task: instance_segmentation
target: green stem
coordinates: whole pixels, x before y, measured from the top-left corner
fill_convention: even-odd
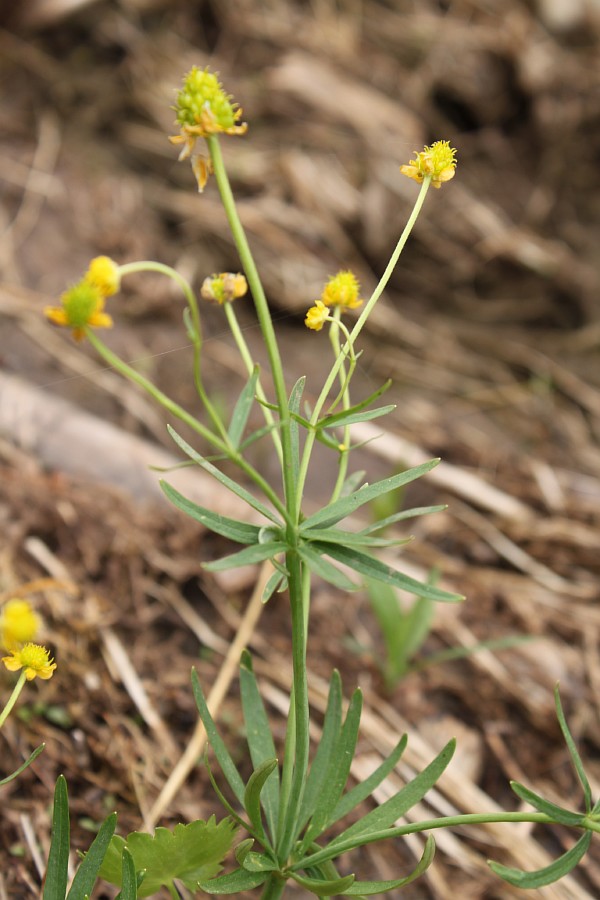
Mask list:
[[[426,177],[422,184],[421,188],[413,209],[386,268],[376,288],[364,307],[350,334],[351,343],[355,344],[356,340],[376,303],[385,289],[420,212],[432,177]],[[314,408],[311,420],[311,425],[316,425],[333,384],[344,361],[345,357],[350,351],[350,342],[347,341],[329,373]],[[304,449],[297,480],[297,496],[301,498],[316,435],[313,429],[307,433]]]
[[[201,358],[202,336],[201,321],[196,297],[188,281],[173,268],[164,264],[152,261],[140,261],[121,265],[118,270],[122,278],[129,274],[151,271],[161,273],[172,279],[181,289],[186,299],[191,318],[191,327],[188,327],[187,332],[192,342],[194,355],[193,373],[197,392],[212,422],[222,439],[227,443],[228,439],[226,428],[206,392],[203,383],[201,375]]]
[[[286,880],[281,878],[275,874],[273,874],[266,880],[261,896],[261,900],[279,900],[283,893],[286,885]]]
[[[343,436],[342,445],[344,449],[340,450],[338,464],[338,473],[335,485],[329,502],[331,503],[339,498],[347,473],[349,458],[350,426],[345,426],[343,430]],[[340,389],[342,393],[342,408],[348,410],[350,406],[349,379],[346,374],[345,364],[341,365],[339,372]],[[341,352],[339,337],[339,329],[337,326],[341,312],[339,306],[335,311],[334,315],[336,319],[336,323],[330,328],[330,340],[334,354],[334,358],[338,358]]]
[[[0,728],[1,728],[12,710],[24,686],[26,679],[25,671],[22,669],[18,680],[4,708],[0,714]]]
[[[329,859],[336,857],[357,847],[387,839],[397,838],[411,834],[443,828],[455,828],[463,826],[502,823],[529,823],[554,825],[558,823],[548,815],[541,813],[528,812],[518,813],[503,812],[499,813],[468,814],[445,817],[386,829],[361,836],[357,835],[346,841],[333,842],[327,847],[303,858],[300,862],[291,866],[292,869],[301,869],[307,866],[315,866]],[[600,833],[600,823],[584,817],[580,827]]]
[[[283,482],[287,507],[294,510],[296,494],[290,433],[290,420],[285,381],[280,353],[265,293],[240,219],[224,164],[218,138],[214,135],[206,138],[215,176],[232,235],[251,291],[269,360],[280,419],[283,468]]]
[[[288,857],[294,838],[296,821],[302,798],[308,765],[309,745],[309,712],[306,661],[306,645],[304,621],[303,581],[301,562],[296,549],[298,541],[298,520],[300,505],[297,495],[296,479],[287,392],[281,358],[266,297],[237,209],[223,160],[217,136],[210,136],[206,138],[215,176],[229,224],[252,295],[269,360],[279,414],[283,486],[287,516],[286,540],[289,549],[286,555],[286,564],[289,575],[288,587],[292,624],[293,697],[295,729],[294,764],[282,838],[278,848],[281,860]]]

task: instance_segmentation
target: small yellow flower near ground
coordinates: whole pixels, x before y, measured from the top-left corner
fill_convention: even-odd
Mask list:
[[[204,279],[201,290],[201,296],[208,301],[222,305],[240,298],[246,294],[248,287],[246,279],[242,274],[236,273],[221,273],[219,274],[214,274]]]
[[[450,147],[449,141],[438,141],[429,146],[425,146],[424,150],[419,153],[415,152],[415,158],[407,164],[400,167],[401,173],[421,184],[426,176],[430,176],[432,187],[439,189],[442,183],[449,181],[454,177],[456,165],[456,150]]]
[[[320,331],[330,315],[329,309],[321,300],[317,300],[314,306],[309,309],[305,318],[305,324],[308,328],[316,331]]]
[[[13,650],[11,656],[2,658],[2,662],[9,671],[16,671],[23,669],[26,679],[29,681],[39,677],[45,680],[51,678],[54,671],[57,667],[53,659],[50,658],[49,651],[43,646],[32,643],[27,643],[24,647],[18,650]]]
[[[359,299],[360,285],[355,275],[350,271],[340,271],[336,275],[329,278],[323,290],[321,297],[321,301],[328,307],[341,307],[344,309],[354,309],[362,305],[363,300]]]
[[[175,108],[176,120],[180,127],[180,133],[169,137],[170,141],[175,144],[184,144],[178,159],[182,160],[191,157],[197,139],[220,133],[231,135],[243,135],[247,130],[247,123],[238,123],[243,113],[231,96],[226,94],[216,74],[194,67],[183,79],[183,87],[178,93]],[[199,190],[203,190],[210,171],[210,164],[201,157],[192,157],[192,167],[197,179]]]
[[[106,256],[100,256],[91,260],[87,271],[84,277],[86,282],[97,287],[101,294],[105,297],[111,296],[117,293],[120,288],[120,268],[113,260]]]
[[[46,307],[44,313],[49,320],[60,326],[71,328],[74,338],[79,341],[85,336],[85,327],[99,327],[110,328],[113,324],[112,318],[104,312],[105,295],[96,283],[89,281],[85,278],[62,294],[60,307]]]
[[[19,598],[12,598],[3,605],[0,611],[0,645],[10,651],[18,648],[22,645],[33,640],[39,630],[41,622],[39,617],[27,601]]]

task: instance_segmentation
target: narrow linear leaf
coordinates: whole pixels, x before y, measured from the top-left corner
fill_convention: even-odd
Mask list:
[[[390,413],[396,409],[396,404],[391,404],[386,406],[370,410],[359,411],[353,412],[350,410],[337,414],[337,416],[328,417],[317,424],[317,428],[343,427],[361,422],[372,420]]]
[[[488,860],[489,866],[495,874],[512,885],[522,889],[536,889],[547,885],[559,880],[571,871],[578,864],[585,854],[590,844],[592,837],[592,832],[585,832],[571,849],[549,865],[545,867],[531,872],[527,872]]]
[[[122,886],[119,896],[120,900],[136,900],[137,896],[138,883],[133,856],[125,846],[122,855],[122,878],[121,882]]]
[[[292,877],[300,886],[319,897],[328,896],[343,895],[353,883],[355,879],[354,874],[337,879],[329,881],[302,876],[297,873],[293,872]]]
[[[257,544],[260,530],[258,526],[231,518],[214,512],[196,504],[181,494],[167,482],[162,480],[158,483],[167,497],[174,505],[191,518],[201,523],[210,530],[238,543],[245,544]]]
[[[515,794],[522,800],[528,803],[540,812],[549,816],[557,822],[569,826],[574,826],[581,825],[584,815],[566,810],[554,803],[543,798],[529,789],[517,782],[511,780],[511,787]]]
[[[225,744],[220,736],[206,702],[196,669],[192,669],[192,685],[195,701],[210,744],[225,778],[239,803],[243,807],[244,799],[245,785]]]
[[[388,379],[385,383],[369,396],[348,409],[335,414],[324,416],[318,423],[318,427],[322,426],[329,427],[338,426],[346,415],[355,413],[365,409],[371,405],[390,388],[392,384],[392,380]]]
[[[64,775],[59,775],[55,784],[50,850],[44,884],[43,900],[64,900],[68,881],[68,869],[70,842],[70,826],[67,783]]]
[[[378,520],[374,523],[364,528],[358,533],[362,535],[369,535],[402,521],[408,519],[422,516],[444,511],[448,508],[447,504],[433,506],[413,508],[402,511]]]
[[[356,785],[340,799],[327,825],[329,827],[347,815],[362,802],[369,797],[372,793],[392,771],[401,757],[407,745],[407,735],[403,735],[399,742],[386,759],[363,781]]]
[[[302,843],[304,848],[308,847],[325,829],[332,818],[332,814],[339,801],[347,782],[357,743],[362,705],[362,693],[358,688],[351,697],[345,720],[331,753],[329,764],[315,808],[314,812]]]
[[[238,449],[245,429],[254,399],[259,372],[259,368],[256,364],[249,379],[242,390],[233,410],[232,416],[228,431],[228,435],[233,446]]]
[[[297,380],[290,393],[288,406],[291,416],[290,427],[291,463],[294,483],[296,483],[299,469],[299,430],[296,418],[298,414],[306,381],[306,376],[302,376]]]
[[[407,876],[403,878],[387,881],[361,882],[354,882],[350,888],[345,891],[345,896],[354,896],[359,895],[368,896],[393,890],[406,886],[421,876],[428,869],[432,862],[435,854],[435,841],[430,834],[427,838],[421,859],[413,871]]]
[[[308,567],[314,574],[343,591],[354,591],[358,589],[360,585],[352,581],[347,575],[316,551],[312,545],[308,542],[302,544],[299,549],[299,554]]]
[[[251,890],[263,884],[269,876],[269,872],[261,872],[259,873],[249,872],[240,867],[232,872],[203,882],[199,882],[198,887],[204,892],[217,895],[234,894],[242,891]]]
[[[275,512],[262,503],[243,487],[223,473],[205,458],[191,447],[171,426],[167,426],[167,430],[177,445],[195,462],[203,469],[231,491],[242,499],[250,506],[275,523],[280,524],[279,520]]]
[[[350,549],[337,545],[325,544],[319,545],[318,541],[314,541],[314,546],[320,553],[325,553],[370,579],[392,585],[402,590],[439,602],[460,602],[465,598],[460,595],[448,592],[433,586],[422,583],[394,569],[377,559],[354,548]]]
[[[559,688],[556,684],[554,692],[556,712],[560,727],[564,738],[574,767],[583,789],[584,795],[585,806],[587,813],[591,812],[592,806],[592,797],[591,788],[585,772],[582,761],[565,718],[559,692]]]
[[[275,430],[277,426],[274,424],[268,424],[256,430],[243,441],[238,449],[241,452],[245,450],[254,443],[261,439]]]
[[[20,765],[14,772],[0,780],[0,787],[10,782],[19,776],[37,757],[45,749],[45,743],[41,743],[32,753],[27,760]]]
[[[253,838],[247,838],[239,843],[234,849],[234,853],[236,860],[240,866],[242,866],[246,857],[251,850],[255,842]]]
[[[267,760],[272,760],[277,757],[268,719],[252,667],[250,654],[245,651],[242,655],[240,670],[240,680],[241,698],[248,745],[253,766],[257,768]],[[271,774],[267,779],[262,792],[262,801],[270,834],[274,838],[277,832],[277,824],[279,808],[279,772],[276,764]]]
[[[410,536],[402,538],[392,538],[374,537],[370,535],[366,535],[361,532],[354,532],[333,528],[327,529],[315,529],[314,536],[319,542],[336,543],[346,546],[385,547],[400,546],[411,542],[414,539]],[[309,532],[308,535],[303,535],[307,538],[312,536],[313,532]]]
[[[215,572],[257,563],[273,557],[280,553],[284,553],[287,548],[286,544],[281,541],[270,541],[260,544],[255,544],[215,561],[204,563],[202,565],[205,570]]]
[[[440,459],[433,459],[418,466],[370,485],[366,485],[347,497],[339,499],[306,519],[303,523],[301,529],[302,533],[318,527],[329,527],[354,512],[363,505],[379,496],[399,488],[411,482],[425,474],[439,464]]]
[[[76,873],[67,896],[67,900],[83,900],[90,896],[97,879],[98,874],[117,824],[117,813],[112,813],[104,821],[89,849],[85,855]]]
[[[329,848],[336,847],[341,844],[356,839],[356,847],[361,843],[361,839],[372,833],[379,832],[391,826],[422,799],[436,783],[449,763],[455,751],[456,741],[452,738],[433,761],[420,773],[395,795],[376,808],[368,813],[359,821],[352,825],[330,843]]]
[[[298,834],[302,830],[313,813],[330,765],[333,749],[338,739],[341,727],[342,707],[342,687],[339,672],[335,669],[331,676],[326,710],[323,725],[321,739],[318,745],[308,776],[300,813],[298,817]]]
[[[255,840],[258,840],[258,836],[254,832],[251,824],[242,817],[234,808],[222,792],[215,778],[211,768],[206,751],[204,757],[204,763],[206,767],[211,785],[219,802],[237,825],[242,827],[248,834],[253,836],[249,840],[250,844],[253,844]],[[241,865],[243,860],[237,860]],[[243,846],[243,842],[238,846]]]
[[[275,570],[269,578],[265,586],[261,599],[262,603],[265,604],[277,590],[279,588],[285,577],[279,570]]]
[[[269,847],[270,843],[265,832],[262,821],[261,810],[261,794],[267,780],[274,772],[277,767],[277,759],[273,758],[265,761],[258,766],[251,775],[246,788],[244,798],[244,807],[255,831],[259,836],[263,845]]]
[[[341,492],[341,497],[346,497],[358,490],[361,484],[364,483],[364,479],[366,474],[365,470],[358,470],[355,472],[350,474],[346,479],[343,484]]]

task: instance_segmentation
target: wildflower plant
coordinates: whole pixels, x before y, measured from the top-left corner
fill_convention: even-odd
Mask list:
[[[363,299],[354,273],[342,270],[331,277],[305,316],[310,331],[327,329],[333,362],[311,410],[303,402],[306,376],[288,386],[267,299],[235,203],[221,151],[220,136],[246,133],[240,110],[212,72],[194,67],[185,78],[174,107],[180,131],[170,141],[183,145],[181,159],[190,157],[200,190],[213,172],[240,260],[242,272],[212,274],[204,280],[200,297],[220,305],[243,360],[248,378],[227,420],[207,394],[202,377],[202,322],[195,291],[177,271],[156,261],[117,264],[100,257],[47,314],[51,322],[71,329],[76,338],[86,338],[106,362],[141,387],[210,447],[211,457],[200,452],[170,424],[169,432],[180,452],[243,501],[251,511],[250,521],[232,518],[192,502],[163,480],[163,492],[180,510],[239,547],[224,557],[204,565],[208,572],[264,562],[272,567],[262,598],[266,603],[275,592],[287,592],[291,621],[293,678],[284,748],[279,758],[248,652],[243,653],[240,670],[241,697],[252,774],[245,780],[212,719],[198,673],[192,672],[193,694],[226,788],[209,767],[209,778],[228,817],[222,833],[232,839],[236,825],[248,836],[235,847],[236,867],[228,874],[214,874],[211,864],[220,864],[224,843],[219,841],[219,854],[164,872],[151,871],[156,857],[147,837],[112,838],[99,874],[122,886],[122,897],[148,895],[144,884],[166,884],[173,897],[178,876],[188,888],[224,895],[261,887],[264,900],[279,898],[289,880],[317,896],[365,896],[401,888],[422,874],[432,862],[435,845],[431,833],[425,842],[422,857],[413,871],[385,881],[361,881],[339,870],[339,858],[350,850],[378,841],[441,828],[492,822],[561,823],[582,833],[576,845],[550,866],[529,874],[492,863],[499,876],[520,887],[537,887],[560,878],[583,857],[594,831],[600,831],[600,802],[593,804],[589,785],[556,694],[557,715],[584,793],[585,812],[567,811],[515,783],[512,789],[536,811],[451,816],[418,823],[396,825],[435,785],[455,753],[453,740],[411,781],[389,799],[346,827],[343,819],[363,803],[394,768],[406,747],[407,737],[401,735],[393,751],[365,781],[346,789],[359,732],[362,703],[361,690],[354,691],[344,714],[340,675],[332,673],[321,740],[311,761],[307,677],[307,640],[312,579],[316,576],[343,591],[355,590],[362,582],[407,591],[423,601],[457,603],[463,597],[406,575],[379,559],[380,550],[404,543],[382,535],[384,529],[408,518],[433,512],[439,507],[404,510],[355,531],[345,521],[368,504],[421,477],[437,465],[437,459],[370,484],[349,470],[353,424],[382,417],[395,407],[378,403],[389,384],[358,400],[351,395],[361,332],[387,284],[431,186],[438,188],[455,177],[456,152],[447,141],[437,141],[399,170],[421,185],[414,207],[375,291]],[[184,324],[193,350],[193,380],[204,411],[201,420],[168,396],[110,350],[93,329],[113,325],[103,306],[128,274],[149,270],[172,278],[185,298]],[[322,508],[308,514],[303,499],[317,441],[336,455],[337,475]],[[268,359],[274,395],[268,398],[260,372],[237,319],[235,302],[247,294],[252,296]],[[281,484],[271,484],[248,458],[246,448],[258,441],[270,441],[280,463]],[[154,840],[169,848],[168,856],[186,855],[184,826],[170,834],[157,834]],[[248,434],[250,412],[258,404],[265,424]],[[220,459],[239,474],[239,481],[219,468]],[[206,155],[194,156],[198,139],[204,142]],[[323,335],[306,334],[307,342],[323,341]],[[355,317],[346,324],[341,316],[350,309]]]

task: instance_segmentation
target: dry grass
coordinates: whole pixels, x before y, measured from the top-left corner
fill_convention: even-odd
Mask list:
[[[554,798],[580,801],[552,709],[552,688],[559,679],[567,715],[598,789],[599,636],[600,380],[597,276],[598,24],[583,2],[531,4],[510,0],[402,3],[250,0],[191,3],[144,0],[93,3],[39,0],[14,13],[0,33],[2,225],[0,302],[1,356],[6,371],[42,388],[41,396],[5,377],[0,383],[0,593],[7,595],[28,582],[60,665],[56,678],[25,698],[34,715],[2,730],[2,768],[10,768],[43,739],[48,745],[31,772],[1,794],[0,897],[37,897],[48,840],[48,799],[58,772],[69,777],[77,847],[89,844],[89,825],[117,807],[121,833],[161,817],[164,824],[209,814],[214,806],[202,769],[194,768],[180,788],[170,778],[195,730],[196,717],[189,685],[189,667],[198,662],[205,684],[219,683],[219,719],[241,753],[239,706],[224,661],[235,635],[251,645],[279,739],[289,679],[289,631],[284,599],[270,603],[251,632],[253,571],[226,582],[203,576],[199,560],[220,550],[200,529],[145,496],[147,482],[131,473],[129,435],[165,444],[163,419],[146,401],[41,320],[40,311],[99,252],[123,261],[154,257],[177,266],[197,284],[209,273],[238,267],[213,184],[198,199],[188,166],[178,164],[164,134],[171,133],[173,90],[189,65],[212,65],[244,108],[250,133],[225,144],[227,164],[281,333],[290,381],[310,368],[313,392],[324,364],[321,338],[301,328],[302,316],[328,274],[351,266],[369,291],[381,272],[413,200],[415,185],[398,176],[398,166],[425,142],[448,137],[459,150],[457,179],[432,196],[365,338],[360,391],[393,376],[396,413],[356,462],[374,476],[437,454],[446,462],[408,499],[449,504],[448,512],[422,521],[401,563],[419,573],[438,566],[447,584],[468,596],[462,608],[440,608],[426,652],[518,633],[536,640],[497,654],[485,652],[410,676],[386,697],[375,663],[382,647],[365,597],[343,598],[318,585],[310,647],[312,704],[319,722],[327,674],[338,665],[347,691],[360,682],[368,701],[354,777],[363,777],[399,731],[409,731],[409,750],[395,777],[399,783],[458,731],[460,752],[426,812],[477,811],[515,803],[506,783],[513,777]],[[428,877],[405,893],[408,898],[504,898],[518,895],[488,875],[487,856],[532,868],[570,844],[568,833],[506,828],[439,837],[440,854]],[[160,280],[140,278],[127,287],[110,342],[185,404],[193,404],[179,298]],[[217,309],[206,310],[208,380],[224,401],[239,389],[241,372]],[[418,840],[370,851],[351,863],[363,876],[391,877],[418,853]],[[600,890],[598,851],[573,879],[533,896],[592,899]],[[332,470],[323,459],[308,502],[321,496]],[[97,418],[84,420],[57,400],[65,397]],[[244,320],[250,342],[258,337],[250,311]],[[107,419],[119,430],[96,442]]]

